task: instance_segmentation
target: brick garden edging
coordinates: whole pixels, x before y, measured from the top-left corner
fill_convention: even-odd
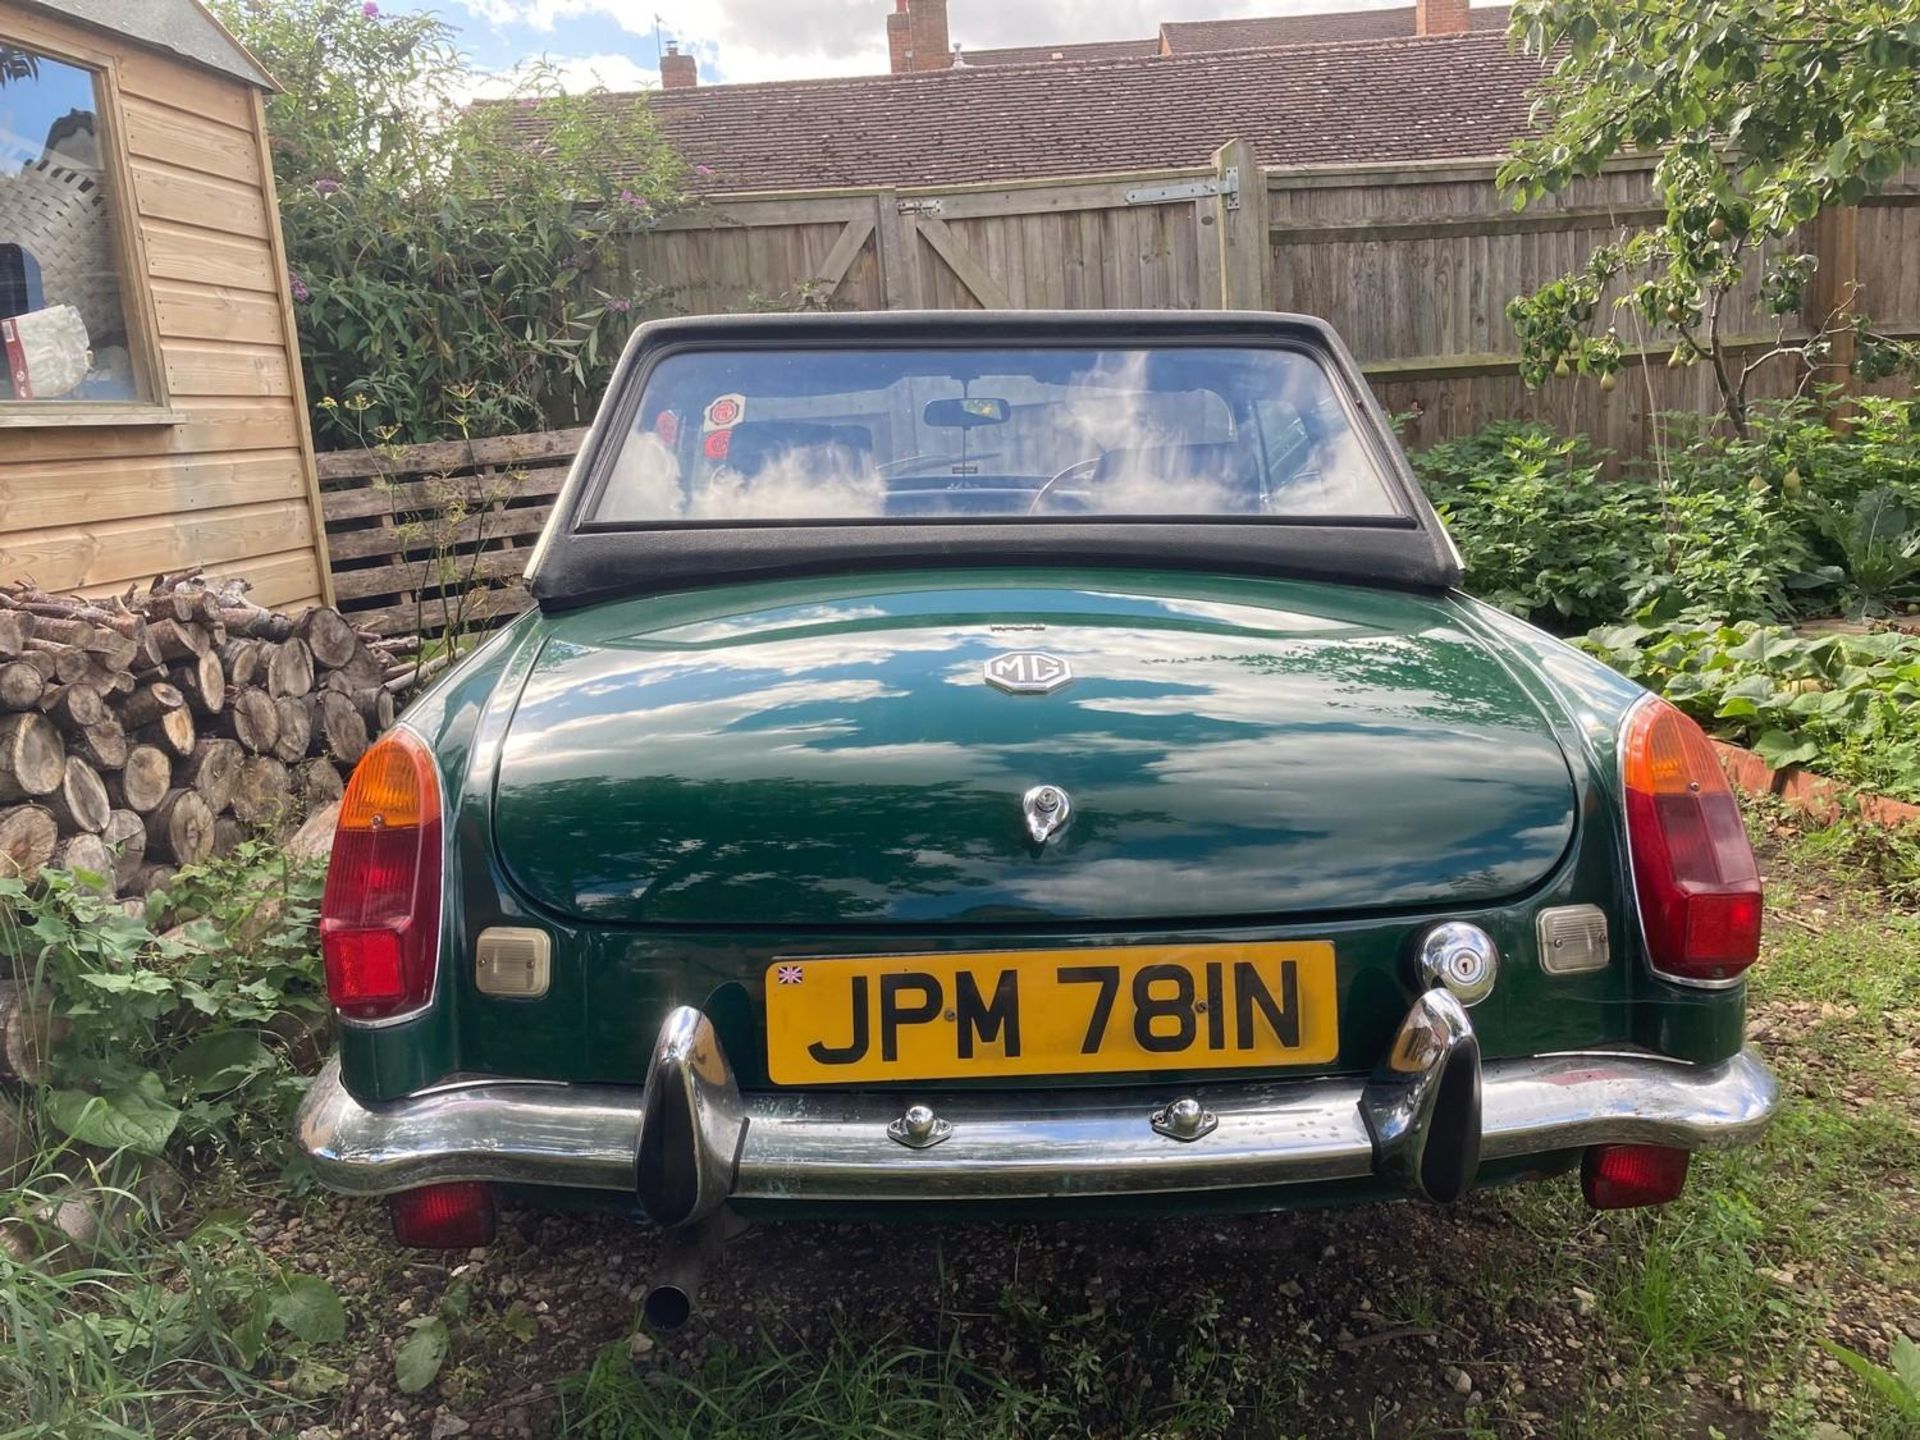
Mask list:
[[[1716,740],[1711,742],[1733,786],[1749,794],[1778,796],[1790,807],[1827,823],[1839,818],[1848,808],[1844,800],[1852,792],[1837,781],[1793,767],[1783,770],[1771,769],[1754,751]],[[1920,822],[1920,806],[1882,796],[1861,794],[1857,796],[1857,812],[1864,818],[1891,830]]]

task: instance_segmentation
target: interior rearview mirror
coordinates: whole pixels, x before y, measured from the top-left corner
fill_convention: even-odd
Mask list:
[[[922,417],[924,425],[934,428],[954,428],[967,429],[1007,423],[1011,415],[1011,403],[1004,398],[990,397],[935,399],[925,406]]]

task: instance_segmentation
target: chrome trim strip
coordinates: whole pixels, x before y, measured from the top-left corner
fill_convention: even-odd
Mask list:
[[[973,1200],[1197,1191],[1368,1177],[1380,1168],[1361,1108],[1364,1080],[1343,1077],[1211,1085],[1184,1090],[1219,1117],[1216,1131],[1193,1143],[1155,1134],[1147,1117],[1169,1099],[1168,1087],[949,1094],[939,1100],[954,1133],[940,1146],[914,1151],[890,1141],[885,1128],[899,1114],[900,1096],[833,1091],[756,1092],[739,1097],[747,1128],[732,1163],[731,1196],[745,1200],[869,1201]],[[472,1180],[634,1191],[643,1099],[639,1088],[497,1082],[364,1107],[346,1092],[332,1060],[311,1087],[295,1124],[320,1181],[347,1194],[380,1194],[438,1181]],[[1756,1052],[1712,1066],[1616,1054],[1577,1054],[1486,1062],[1482,1083],[1483,1158],[1509,1158],[1604,1143],[1656,1143],[1703,1149],[1755,1139],[1778,1104],[1777,1084]]]

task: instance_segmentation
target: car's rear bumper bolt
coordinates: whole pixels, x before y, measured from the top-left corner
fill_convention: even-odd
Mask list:
[[[1183,1097],[1152,1114],[1150,1121],[1152,1128],[1159,1133],[1180,1141],[1192,1141],[1201,1138],[1215,1129],[1218,1123],[1217,1117],[1192,1097]]]
[[[938,1117],[932,1107],[922,1104],[909,1106],[902,1116],[889,1124],[887,1131],[888,1137],[909,1148],[924,1149],[940,1143],[951,1136],[953,1128],[950,1123]]]

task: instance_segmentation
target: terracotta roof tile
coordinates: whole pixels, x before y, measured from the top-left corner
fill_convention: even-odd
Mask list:
[[[1512,53],[1503,35],[1484,33],[1215,53],[978,67],[917,74],[740,85],[603,97],[607,104],[649,103],[668,137],[690,163],[712,168],[697,187],[715,192],[960,183],[1203,165],[1229,139],[1247,139],[1267,166],[1494,156],[1528,128],[1528,89],[1542,74],[1538,60]],[[530,134],[538,125],[531,111],[519,122]]]
[[[1118,58],[1137,58],[1161,54],[1161,44],[1158,36],[1139,39],[1069,43],[960,50],[961,59],[969,67]]]
[[[1163,23],[1159,30],[1171,53],[1182,54],[1262,47],[1415,37],[1415,6],[1408,5],[1391,8],[1237,19]],[[1475,7],[1468,12],[1472,32],[1505,31],[1511,11],[1505,6]]]

